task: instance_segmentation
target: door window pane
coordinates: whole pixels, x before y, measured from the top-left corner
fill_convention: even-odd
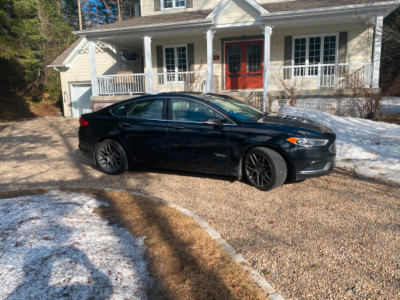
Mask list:
[[[149,119],[154,119],[161,120],[162,118],[163,99],[150,99],[148,100],[140,101],[133,106],[128,113],[128,117],[136,118]]]
[[[257,44],[249,44],[247,50],[247,67],[249,72],[256,72],[260,70],[261,66],[261,48],[260,44],[256,43]]]
[[[230,73],[237,73],[240,71],[241,67],[241,50],[239,45],[230,45],[228,48],[228,53],[227,57],[228,69]]]
[[[194,101],[186,99],[171,99],[172,113],[172,120],[180,121],[203,122],[208,119],[214,117],[218,117],[221,121],[227,119],[214,110],[207,106],[201,103]]]

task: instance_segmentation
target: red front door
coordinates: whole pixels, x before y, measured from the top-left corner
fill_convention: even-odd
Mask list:
[[[246,89],[263,88],[263,41],[245,41],[243,42],[227,42],[225,45],[225,89]]]

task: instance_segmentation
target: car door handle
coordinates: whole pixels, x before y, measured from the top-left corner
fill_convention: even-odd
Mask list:
[[[175,126],[171,126],[177,130],[183,129],[186,127],[178,125],[173,125]]]
[[[129,123],[120,123],[120,126],[123,127],[129,127],[132,125]]]

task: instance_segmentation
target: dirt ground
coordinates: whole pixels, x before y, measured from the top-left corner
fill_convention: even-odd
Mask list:
[[[269,192],[262,192],[233,178],[209,175],[149,169],[131,170],[117,176],[108,176],[96,170],[91,161],[79,153],[77,140],[78,120],[59,117],[45,117],[16,122],[0,123],[0,191],[46,187],[59,187],[74,186],[124,189],[128,191],[136,191],[163,199],[189,209],[207,221],[231,245],[249,261],[287,299],[359,299],[363,298],[384,299],[400,299],[400,186],[392,183],[354,177],[354,173],[339,169],[331,175],[294,184],[288,184]]]

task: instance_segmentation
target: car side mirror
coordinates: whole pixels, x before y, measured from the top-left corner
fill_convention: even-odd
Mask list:
[[[215,117],[211,117],[213,118],[206,119],[204,122],[204,124],[211,125],[215,126],[213,127],[222,128],[223,126],[223,125],[220,119],[219,119]]]

